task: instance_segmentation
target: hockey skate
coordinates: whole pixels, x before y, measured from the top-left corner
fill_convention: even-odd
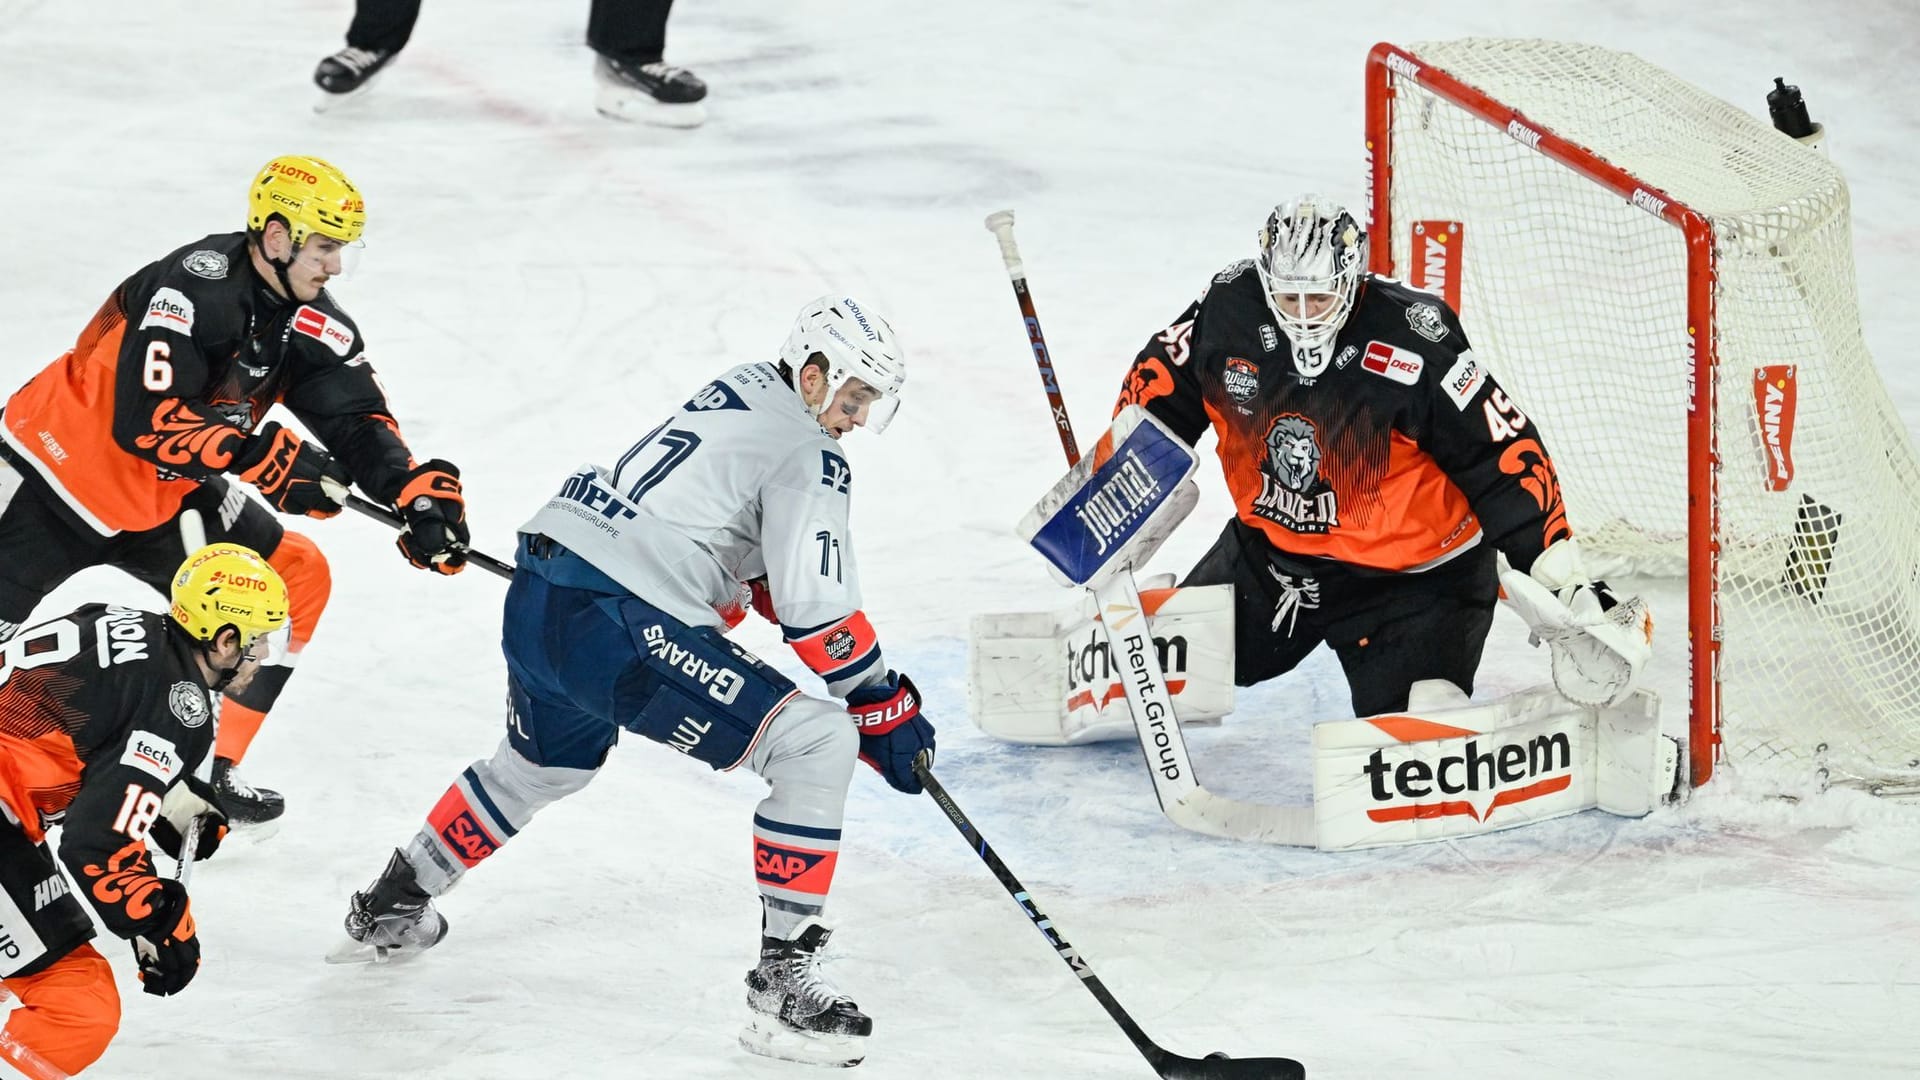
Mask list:
[[[832,932],[815,918],[804,919],[792,940],[763,937],[759,965],[746,975],[750,1021],[739,1037],[741,1046],[752,1053],[778,1059],[822,1066],[852,1067],[864,1059],[866,1038],[872,1033],[872,1020],[858,1010],[858,1006],[823,977],[818,968],[820,954]]]
[[[698,127],[707,117],[703,100],[708,92],[705,83],[688,71],[661,61],[643,62],[620,60],[600,55],[595,63],[596,110],[610,118],[680,128]]]
[[[285,809],[284,797],[276,790],[251,786],[237,774],[234,761],[223,757],[215,757],[212,770],[211,784],[219,796],[221,808],[234,828],[253,831],[281,817]],[[270,829],[255,832],[256,837],[272,834]]]
[[[397,849],[379,878],[365,890],[353,894],[344,926],[351,940],[340,945],[327,958],[330,963],[384,962],[394,957],[410,957],[436,945],[447,935],[448,921],[433,907],[430,895],[417,884],[414,868]]]
[[[315,111],[323,112],[349,98],[358,96],[369,89],[375,78],[397,54],[397,50],[363,49],[348,46],[321,60],[314,71],[314,82],[324,92],[315,104]]]

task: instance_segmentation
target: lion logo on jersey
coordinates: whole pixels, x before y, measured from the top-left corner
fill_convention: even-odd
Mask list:
[[[1277,419],[1266,437],[1271,473],[1289,489],[1298,492],[1305,492],[1318,477],[1318,468],[1321,456],[1313,426],[1303,418],[1290,414]]]
[[[1262,470],[1262,492],[1249,507],[1253,512],[1292,531],[1302,533],[1324,533],[1338,524],[1337,495],[1321,472],[1322,453],[1313,423],[1299,414],[1285,414],[1275,420],[1265,436],[1266,453]]]

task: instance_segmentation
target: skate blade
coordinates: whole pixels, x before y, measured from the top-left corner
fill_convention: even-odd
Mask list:
[[[338,94],[315,88],[316,97],[313,104],[313,111],[317,114],[325,114],[367,94],[374,84],[386,72],[382,71],[371,77],[354,90]]]
[[[383,964],[410,959],[424,950],[410,950],[393,946],[382,946],[361,942],[348,937],[325,955],[326,963],[341,965],[366,964]]]
[[[703,125],[708,117],[704,101],[685,104],[666,104],[656,101],[642,92],[602,88],[596,93],[595,108],[601,115],[617,120],[670,128],[689,129]]]
[[[789,1028],[774,1018],[755,1014],[738,1036],[741,1047],[751,1053],[773,1059],[824,1067],[850,1068],[864,1061],[866,1040],[861,1037],[808,1033]]]

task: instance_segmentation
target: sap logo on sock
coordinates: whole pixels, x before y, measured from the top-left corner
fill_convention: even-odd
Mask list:
[[[463,810],[439,830],[440,837],[466,866],[470,867],[494,853],[498,846],[476,820],[470,810]]]
[[[773,845],[763,840],[756,840],[755,849],[756,875],[761,882],[777,885],[789,885],[830,857],[832,853],[789,848]]]
[[[38,912],[59,898],[70,894],[70,888],[63,875],[56,873],[54,875],[36,884],[34,888],[34,911]]]

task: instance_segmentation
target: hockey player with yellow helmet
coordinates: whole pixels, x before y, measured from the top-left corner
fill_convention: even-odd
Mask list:
[[[149,844],[178,859],[196,817],[202,823],[191,858],[211,857],[226,832],[220,797],[196,774],[214,745],[213,693],[245,688],[261,669],[253,661],[289,616],[288,586],[265,558],[244,547],[226,542],[200,548],[179,564],[169,580],[170,614],[90,603],[59,618],[22,629],[0,649],[0,824],[0,977],[19,1003],[0,1031],[0,1054],[31,1076],[75,1074],[99,1057],[118,1030],[120,1003],[111,968],[94,944],[95,921],[132,946],[143,991],[162,997],[181,992],[197,974],[201,945],[184,883],[154,872]],[[61,825],[57,857],[46,834]]]
[[[193,240],[140,269],[115,288],[66,354],[45,367],[6,402],[0,430],[0,641],[11,634],[48,592],[83,567],[113,564],[164,592],[183,551],[176,521],[185,510],[198,511],[210,540],[236,542],[261,553],[287,583],[291,632],[247,690],[228,689],[216,751],[215,779],[237,823],[271,820],[285,807],[278,793],[244,784],[234,769],[287,681],[327,602],[331,582],[326,560],[311,539],[288,530],[234,481],[245,481],[281,513],[325,518],[341,511],[340,495],[350,483],[404,515],[400,549],[414,566],[446,574],[462,569],[468,535],[458,469],[443,460],[415,460],[365,356],[365,339],[327,289],[361,240],[368,216],[362,194],[340,169],[318,157],[277,156],[259,171],[247,192],[246,229]],[[267,415],[282,404],[319,440],[309,442]]]

